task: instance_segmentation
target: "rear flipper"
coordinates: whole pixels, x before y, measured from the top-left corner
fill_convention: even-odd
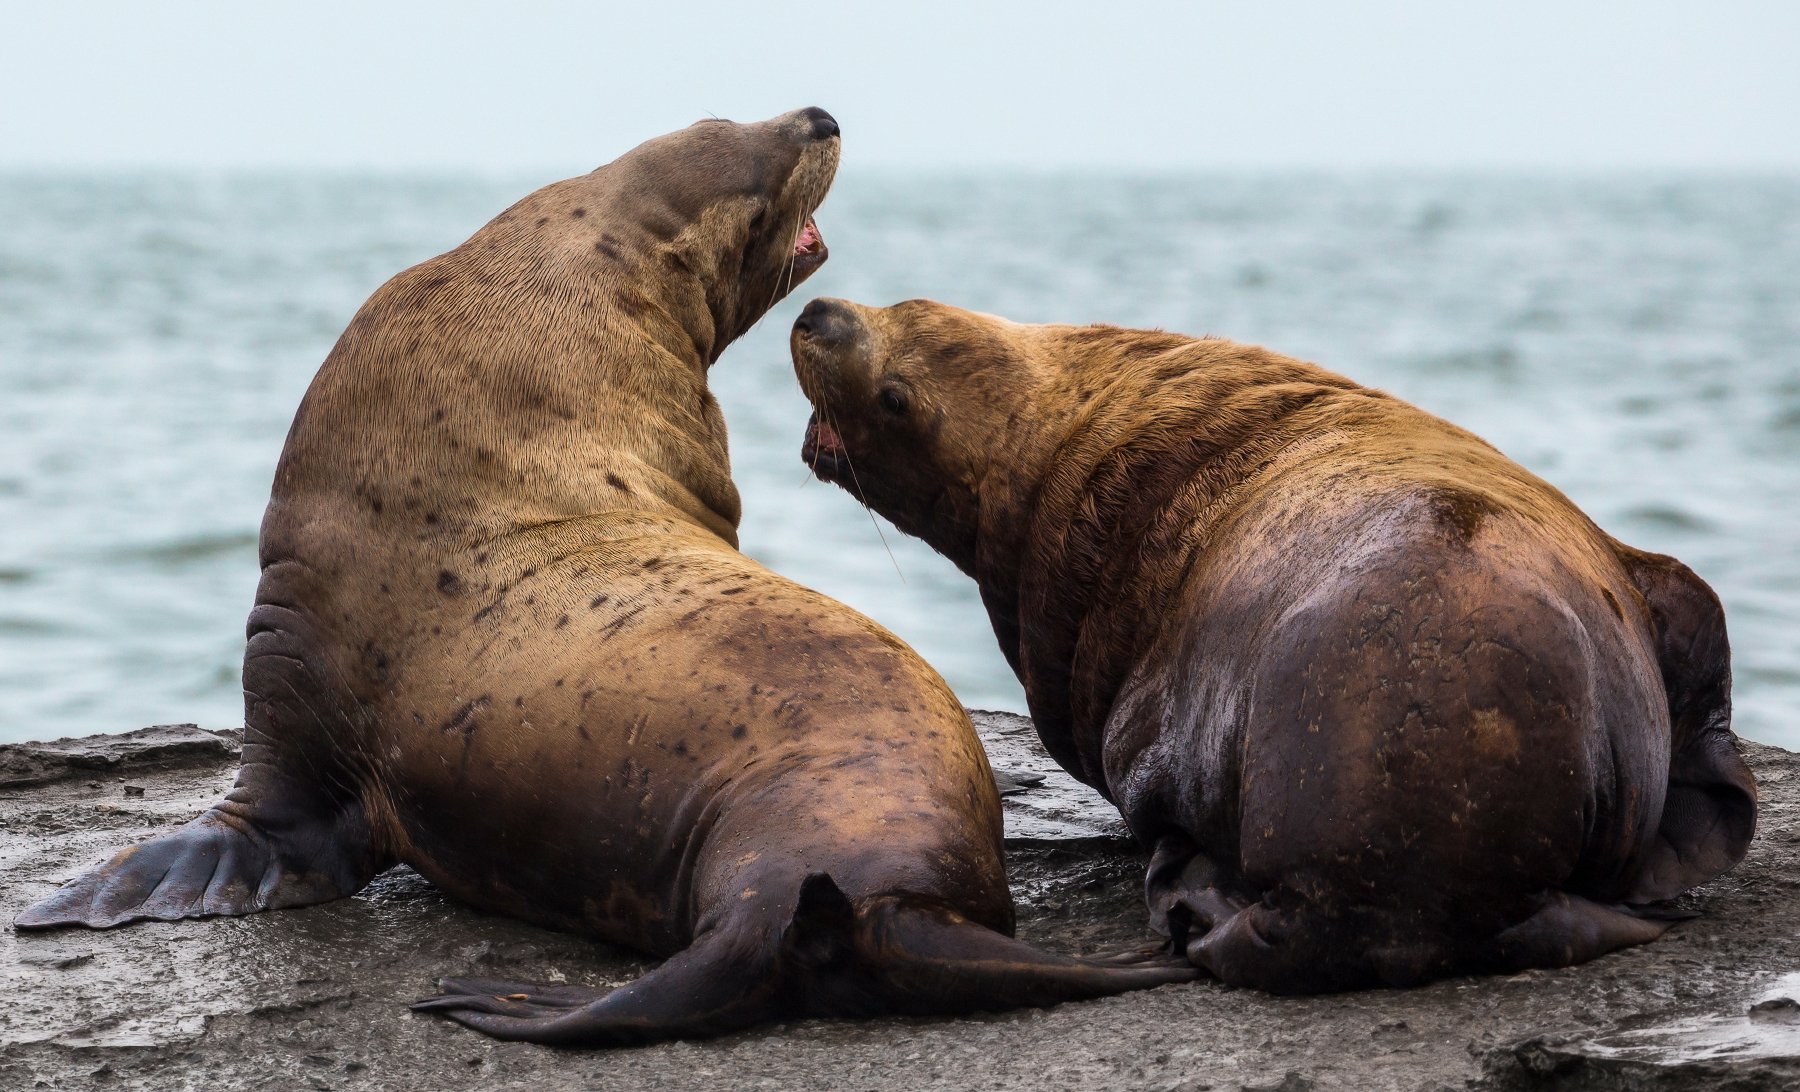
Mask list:
[[[1404,988],[1448,975],[1570,966],[1621,948],[1654,940],[1685,914],[1639,907],[1608,906],[1561,892],[1545,892],[1523,908],[1523,920],[1511,925],[1478,923],[1466,915],[1444,922],[1405,909],[1356,905],[1328,911],[1290,892],[1277,892],[1255,901],[1223,888],[1216,867],[1179,836],[1160,840],[1146,882],[1154,925],[1169,935],[1174,949],[1222,981],[1281,994],[1314,993],[1382,985]]]
[[[1409,921],[1403,928],[1391,915],[1358,913],[1341,917],[1254,903],[1185,940],[1189,960],[1226,982],[1282,994],[1315,993],[1374,986],[1407,987],[1450,975],[1473,973],[1512,973],[1534,968],[1557,968],[1582,963],[1621,948],[1653,941],[1678,920],[1678,915],[1654,917],[1559,892],[1545,894],[1529,918],[1486,939],[1457,937],[1454,926],[1433,928]]]
[[[1723,610],[1716,595],[1698,576],[1674,558],[1619,546],[1619,556],[1649,610],[1657,657],[1668,697],[1672,734],[1668,789],[1656,841],[1625,901],[1644,904],[1670,898],[1720,874],[1744,858],[1755,830],[1757,794],[1754,778],[1736,749],[1730,726],[1730,654]]]
[[[1675,914],[1652,916],[1607,906],[1576,896],[1553,891],[1544,897],[1537,913],[1495,937],[1494,952],[1498,970],[1512,972],[1535,968],[1569,967],[1623,947],[1646,943],[1657,938],[1685,915]]]
[[[15,921],[15,929],[27,930],[74,926],[105,928],[132,922],[237,915],[316,904],[355,893],[381,868],[358,807],[322,817],[294,808],[276,793],[252,791],[250,785],[280,785],[279,777],[259,777],[257,768],[246,766],[231,797],[175,831],[125,849],[24,911]]]
[[[1192,967],[1165,961],[1134,966],[1104,965],[1045,953],[936,907],[922,907],[894,898],[878,899],[858,911],[827,876],[814,873],[802,885],[791,922],[775,937],[750,925],[715,928],[646,976],[612,991],[535,986],[486,980],[445,980],[444,995],[415,1004],[417,1010],[443,1012],[460,1023],[498,1038],[567,1045],[622,1046],[667,1039],[717,1035],[763,1022],[807,1016],[841,1017],[899,1013],[927,1015],[1046,1005],[1194,979]]]

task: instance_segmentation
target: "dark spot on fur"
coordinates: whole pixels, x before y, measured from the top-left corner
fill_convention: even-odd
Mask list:
[[[564,613],[559,617],[555,627],[559,629],[564,627],[568,624],[570,619],[568,614]]]
[[[484,695],[465,704],[449,719],[440,726],[440,730],[446,733],[454,732],[462,734],[466,738],[472,736],[477,726],[476,722],[479,714],[491,704],[491,696]]]
[[[741,723],[734,726],[730,733],[733,739],[743,739],[747,733],[747,725]]]
[[[1602,594],[1606,602],[1614,615],[1620,620],[1624,621],[1624,615],[1620,604],[1610,589],[1602,589]]]
[[[1479,530],[1486,517],[1495,511],[1493,503],[1481,495],[1457,488],[1443,488],[1435,491],[1431,500],[1433,514],[1439,526],[1451,534],[1462,544],[1470,542]]]
[[[596,609],[602,605],[608,600],[608,596],[603,593],[594,597],[590,602],[590,609]]]
[[[546,217],[540,217],[536,222],[536,227],[542,227],[548,224],[550,218]]]
[[[576,727],[579,734],[584,740],[591,740],[591,735],[584,725],[578,722]]]
[[[444,420],[446,416],[446,411],[440,408],[434,411],[433,416],[433,421],[440,422]]]
[[[439,591],[446,595],[454,596],[462,593],[463,583],[457,575],[447,570],[441,570],[437,579],[437,586]]]
[[[647,609],[647,605],[639,605],[612,620],[602,630],[603,635],[609,637],[615,634],[636,617]]]
[[[564,686],[566,680],[563,678],[558,678],[554,684],[555,687],[560,688]]]
[[[594,244],[595,251],[610,259],[616,260],[620,259],[620,252],[609,237],[604,237]]]
[[[720,595],[734,595],[739,594],[747,590],[746,587],[741,586],[733,588],[725,589],[721,591]]]
[[[379,585],[379,589],[382,594],[388,594],[390,590],[389,585],[384,582]]]
[[[614,488],[619,490],[627,495],[633,495],[633,491],[628,484],[614,473],[608,472],[605,476],[606,482]]]
[[[387,653],[370,642],[365,642],[363,651],[365,659],[370,666],[373,675],[377,683],[384,684],[388,681],[388,674],[389,660]]]
[[[586,213],[585,208],[578,207],[571,210],[571,216],[578,219],[585,217]]]
[[[524,700],[522,696],[515,697],[515,707],[519,708],[523,708],[524,704]]]
[[[663,562],[662,558],[649,558],[642,562],[641,567],[646,570],[654,570],[660,567]]]

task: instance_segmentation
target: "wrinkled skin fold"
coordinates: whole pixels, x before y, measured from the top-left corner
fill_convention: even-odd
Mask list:
[[[1112,799],[1153,856],[1145,886],[1152,923],[1198,966],[1227,981],[1287,993],[1418,982],[1449,974],[1567,965],[1658,936],[1678,916],[1661,904],[1740,861],[1754,832],[1756,789],[1729,730],[1729,647],[1718,597],[1681,562],[1615,541],[1556,490],[1472,434],[1379,391],[1252,345],[1111,327],[1027,326],[922,300],[881,308],[822,298],[804,308],[791,337],[797,375],[816,411],[801,454],[816,471],[944,554],[977,581],[999,644],[1022,681],[1044,745],[1065,768]]]
[[[943,681],[890,633],[845,607],[773,574],[736,550],[739,499],[729,474],[725,427],[706,375],[723,350],[827,256],[812,214],[830,187],[840,148],[836,120],[814,107],[751,125],[709,120],[644,144],[592,173],[533,192],[455,249],[395,276],[362,307],[317,375],[293,421],[262,528],[262,581],[248,627],[244,764],[230,796],[181,830],[124,851],[25,911],[18,928],[93,927],[304,906],[352,894],[386,866],[403,861],[466,903],[670,958],[641,980],[616,990],[457,979],[421,1006],[503,1039],[618,1046],[727,1031],[787,1016],[952,1012],[1040,1004],[1189,979],[1192,969],[1154,960],[1119,967],[1052,955],[1013,940],[996,787],[969,720]]]

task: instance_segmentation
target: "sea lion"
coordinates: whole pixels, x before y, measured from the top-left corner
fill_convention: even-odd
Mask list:
[[[1567,497],[1477,437],[1403,401],[1307,363],[1230,341],[1103,326],[1025,326],[923,300],[882,308],[815,299],[794,324],[791,346],[801,385],[816,409],[801,454],[817,470],[972,575],[1048,750],[1065,768],[1110,798],[1152,855],[1146,885],[1153,924],[1196,964],[1227,981],[1286,993],[1417,982],[1448,974],[1567,965],[1660,935],[1673,915],[1657,904],[1726,870],[1743,857],[1755,826],[1756,787],[1730,732],[1728,647],[1722,607],[1710,588],[1676,559],[1628,548],[1599,529]]]
[[[276,476],[260,539],[263,575],[248,627],[244,764],[230,796],[178,831],[129,849],[25,911],[17,927],[94,926],[299,907],[349,895],[397,861],[469,904],[672,958],[617,991],[455,979],[421,1006],[501,1038],[609,1045],[715,1033],[786,1016],[956,1012],[1086,997],[1192,977],[1191,967],[1103,965],[1047,954],[1012,939],[997,789],[969,720],[941,678],[895,637],[855,612],[771,572],[735,550],[740,501],[729,476],[725,428],[706,376],[725,348],[827,257],[812,215],[836,172],[840,130],[829,114],[812,107],[752,125],[711,120],[645,143],[604,167],[531,193],[454,250],[396,275],[359,310],[300,404]]]

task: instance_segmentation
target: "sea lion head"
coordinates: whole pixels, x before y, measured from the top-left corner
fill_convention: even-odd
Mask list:
[[[680,297],[684,289],[703,304],[705,316],[676,314],[688,327],[705,318],[696,340],[708,365],[772,306],[824,264],[829,252],[812,216],[830,187],[840,157],[839,124],[822,108],[809,107],[750,124],[710,118],[646,142],[582,178],[570,180],[568,197],[587,190],[593,210],[605,216],[594,250],[665,286],[667,296]],[[584,238],[587,234],[577,222],[567,227]]]
[[[707,369],[776,302],[823,264],[828,253],[812,217],[832,182],[841,149],[838,123],[813,106],[753,124],[708,119],[646,142],[592,171],[539,188],[505,210],[458,247],[396,274],[363,305],[320,370],[295,420],[277,477],[278,495],[349,496],[392,524],[430,513],[434,520],[407,535],[467,537],[481,528],[553,521],[624,507],[676,508],[732,543],[741,506],[730,476],[725,421],[707,384]],[[391,499],[424,488],[429,494],[396,506]]]
[[[967,571],[984,496],[1016,487],[1037,472],[1040,428],[1034,412],[1074,360],[1052,350],[1060,327],[1028,326],[926,300],[911,300],[880,309],[838,299],[816,299],[808,304],[792,328],[790,346],[801,387],[814,406],[801,455],[819,478],[838,484],[907,533],[920,537]]]

